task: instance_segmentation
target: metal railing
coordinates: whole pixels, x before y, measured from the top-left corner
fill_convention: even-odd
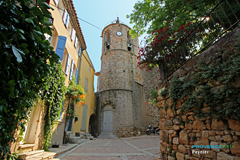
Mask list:
[[[216,43],[226,35],[226,33],[230,32],[236,27],[240,20],[240,4],[238,0],[222,0],[214,7],[197,23],[193,23],[193,26],[190,33],[179,42],[179,44],[174,50],[174,54],[170,57],[168,62],[164,63],[164,67],[159,70],[165,72],[161,75],[162,80],[166,79],[174,73],[178,69],[194,57],[200,54],[205,50]]]

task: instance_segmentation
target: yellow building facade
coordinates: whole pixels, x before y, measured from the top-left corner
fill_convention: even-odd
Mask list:
[[[72,134],[74,134],[78,132],[89,133],[90,123],[91,125],[90,118],[91,116],[95,116],[95,104],[94,85],[94,76],[95,70],[93,65],[86,50],[84,50],[81,55],[80,62],[80,77],[78,81],[79,85],[83,87],[85,91],[86,95],[85,100],[85,105],[83,106],[77,105],[75,108],[75,112],[78,116],[78,121],[76,121],[73,125]]]

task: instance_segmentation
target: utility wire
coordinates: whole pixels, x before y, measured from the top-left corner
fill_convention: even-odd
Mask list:
[[[77,17],[77,19],[78,19],[96,28],[102,31],[104,29],[100,29],[102,28],[95,26],[97,25],[94,25],[87,21]],[[52,3],[49,4],[63,11],[66,11],[64,9],[60,8],[54,4],[50,4]],[[134,44],[131,44],[137,47],[140,47]],[[128,43],[127,41],[122,39],[124,41]],[[111,32],[110,35],[113,35]],[[74,14],[73,16],[75,16]],[[68,14],[69,14],[69,13],[68,12]],[[114,36],[115,36],[115,35],[114,34]]]

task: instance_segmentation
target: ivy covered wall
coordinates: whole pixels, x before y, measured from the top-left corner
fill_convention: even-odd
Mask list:
[[[220,160],[227,159],[240,159],[240,115],[239,117],[240,109],[240,49],[239,26],[231,32],[227,34],[224,38],[199,55],[194,58],[179,69],[161,85],[161,90],[159,90],[158,105],[160,109],[160,120],[159,124],[160,132],[160,138],[162,141],[160,144],[161,155],[162,159],[176,159],[180,160],[189,159],[216,159]],[[192,145],[216,145],[229,146],[226,148],[197,148]]]

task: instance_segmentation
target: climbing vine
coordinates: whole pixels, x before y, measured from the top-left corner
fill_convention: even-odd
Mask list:
[[[47,107],[46,116],[45,114],[44,137],[43,149],[48,151],[48,146],[50,145],[54,126],[54,124],[57,124],[60,113],[62,106],[62,102],[64,101],[65,97],[65,89],[66,91],[65,82],[65,77],[62,71],[61,63],[57,63],[56,65],[50,68],[50,73],[44,80],[44,85],[42,89],[39,94],[43,101],[43,102]]]
[[[203,61],[204,60],[199,61],[195,67],[194,73],[186,75],[182,81],[178,78],[174,77],[171,82],[170,93],[170,98],[172,101],[172,107],[174,108],[179,100],[183,99],[181,110],[180,114],[184,114],[192,110],[197,118],[204,117],[214,117],[225,122],[229,118],[235,119],[240,121],[239,112],[240,114],[240,102],[239,98],[240,90],[240,85],[237,80],[240,76],[240,39],[233,49],[224,51],[218,56],[210,57],[209,62]]]
[[[0,33],[1,37],[0,42],[1,55],[0,62],[0,77],[1,75],[0,85],[0,159],[13,159],[15,158],[10,149],[10,145],[17,140],[15,135],[17,130],[21,128],[24,128],[23,123],[18,123],[27,120],[27,114],[35,104],[39,91],[45,83],[43,80],[50,72],[50,68],[57,62],[59,58],[43,35],[46,33],[51,35],[51,29],[50,27],[52,24],[48,22],[47,18],[52,18],[51,13],[47,10],[52,8],[43,0],[38,0],[34,6],[32,0],[8,0],[6,1],[0,1],[0,13],[1,17],[0,26]],[[45,63],[48,59],[49,63]]]

